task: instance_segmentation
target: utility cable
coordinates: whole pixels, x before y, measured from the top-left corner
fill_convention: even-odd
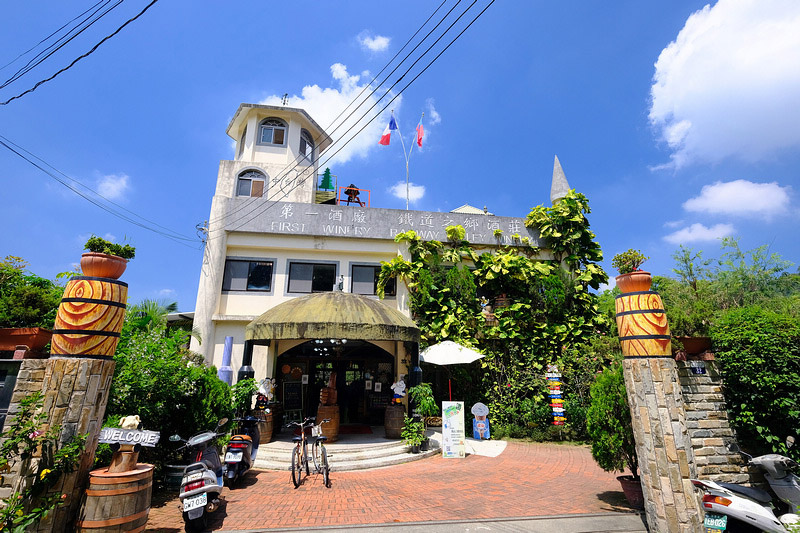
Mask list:
[[[1,90],[16,81],[42,63],[106,15],[121,4],[125,0],[117,0],[116,3],[107,9],[95,18],[91,20],[98,12],[111,2],[111,0],[107,0],[103,6],[99,8],[83,21],[75,28],[69,30],[65,36],[61,37],[54,43],[38,54],[22,67],[0,86]],[[86,20],[90,20],[87,25]]]
[[[364,119],[371,110],[375,108],[410,71],[452,28],[477,2],[477,0],[473,0],[472,4],[466,8],[430,46],[408,67],[396,81],[374,102],[334,144],[338,143]],[[267,211],[272,205],[260,205],[254,202],[255,206],[245,213],[237,213],[238,217],[227,223],[230,225],[235,224],[256,211],[255,215],[247,219],[246,221],[232,230],[235,231]],[[340,152],[356,135],[362,131],[384,111],[388,107],[388,103],[380,112],[360,128],[356,134],[352,137],[340,148],[325,160],[323,164],[328,162],[331,158]],[[287,191],[284,190],[285,184],[276,193],[271,195],[271,199],[278,197],[285,198],[295,188],[300,185],[298,183]],[[284,169],[275,179],[279,183],[285,179],[291,171],[295,170],[300,165],[296,164],[293,167]],[[452,8],[440,21],[436,27],[454,10]],[[400,94],[399,92],[391,101],[393,102]],[[319,165],[319,160],[320,156],[314,161]],[[422,42],[432,33],[430,31]],[[372,93],[377,92],[377,87]],[[396,67],[392,72],[397,71]],[[413,49],[416,50],[419,45]]]
[[[101,209],[118,218],[147,230],[153,232],[195,250],[195,246],[190,246],[187,242],[197,243],[197,239],[193,237],[188,237],[160,225],[117,204],[76,180],[70,177],[0,134],[0,144],[7,149],[63,185],[73,192]],[[28,154],[33,158],[41,161],[43,165],[51,168],[69,180],[89,191],[94,195],[141,220],[142,222],[113,209],[91,196],[85,193],[24,154]],[[167,231],[162,231],[155,228],[160,228]]]
[[[0,72],[47,41],[52,37],[60,32],[79,18],[83,16],[103,2],[107,3],[111,0],[101,0],[63,25],[59,28],[43,39],[39,41],[36,45],[21,53],[15,58],[6,64],[0,67]]]
[[[129,19],[113,32],[105,37],[87,52],[74,60],[68,65],[61,69],[51,76],[38,82],[31,88],[0,103],[0,105],[6,105],[12,101],[20,98],[32,92],[45,83],[49,82],[62,73],[68,70],[78,62],[93,53],[98,48],[108,40],[116,35],[129,24],[136,20],[140,17],[155,4],[159,0],[152,0],[147,6],[136,15]]]
[[[485,6],[483,10],[474,17],[464,29],[454,38],[409,82],[374,116],[365,124],[335,152],[329,155],[325,161],[320,164],[320,166],[326,163],[348,144],[384,111],[390,106],[393,101],[397,98],[429,68],[457,40],[477,21],[494,2],[493,0]],[[244,222],[230,231],[236,231],[246,224],[265,213],[280,200],[276,200],[261,209],[253,216],[244,221]],[[450,26],[424,54],[413,63],[416,64],[453,26],[478,0],[475,0]],[[283,198],[295,188],[300,185],[295,184],[289,191],[283,192]],[[392,87],[401,81],[408,72],[408,69],[395,83]],[[251,211],[242,216],[247,216],[255,210]],[[376,103],[370,109],[375,108]],[[237,221],[242,219],[244,217],[240,217]],[[214,237],[209,236],[209,239]]]

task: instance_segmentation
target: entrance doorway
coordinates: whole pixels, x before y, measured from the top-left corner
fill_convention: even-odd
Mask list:
[[[332,373],[336,373],[337,402],[339,406],[340,424],[357,424],[382,425],[386,406],[390,403],[393,393],[391,388],[396,372],[395,360],[391,354],[369,342],[353,340],[337,346],[326,340],[321,343],[313,339],[289,350],[277,358],[276,371],[278,397],[287,413],[291,411],[301,411],[303,417],[316,415],[321,388],[328,386]]]

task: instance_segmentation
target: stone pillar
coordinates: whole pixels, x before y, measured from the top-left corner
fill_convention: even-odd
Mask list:
[[[66,494],[66,501],[35,526],[35,531],[70,531],[74,529],[74,523],[93,462],[107,403],[115,365],[113,358],[124,318],[128,285],[115,279],[88,277],[75,277],[68,283],[58,311],[51,348],[51,358],[46,360],[23,360],[14,389],[6,425],[13,418],[23,397],[39,390],[44,394],[43,412],[47,414],[48,427],[61,426],[57,448],[77,434],[87,434],[86,445],[76,470],[62,476],[51,492]],[[12,465],[11,472],[5,475],[0,495],[29,485],[42,457],[36,457],[28,464],[21,461]]]
[[[695,476],[691,442],[687,433],[685,410],[675,362],[671,354],[670,333],[660,296],[648,288],[627,293],[618,279],[618,284],[624,293],[616,299],[617,322],[624,359],[624,374],[631,414],[645,502],[645,508],[649,530],[654,533],[694,533],[701,530],[702,514],[690,478]]]

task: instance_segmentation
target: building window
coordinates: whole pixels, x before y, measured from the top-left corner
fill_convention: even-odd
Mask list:
[[[287,125],[283,120],[276,118],[268,118],[260,123],[259,128],[258,143],[264,145],[277,145],[281,146],[285,145],[285,141]]]
[[[381,267],[375,266],[353,265],[351,276],[351,292],[364,295],[375,295],[376,293],[378,279]],[[384,290],[386,296],[394,296],[396,293],[396,279],[392,278],[386,284]]]
[[[292,262],[289,266],[289,271],[288,292],[295,293],[331,292],[336,281],[336,264],[323,264]]]
[[[246,127],[242,134],[239,144],[238,159],[241,159],[245,147]]]
[[[314,157],[314,143],[311,135],[306,129],[301,130],[300,145],[300,154],[306,158],[310,161],[313,161]]]
[[[273,261],[260,261],[240,260],[226,259],[222,289],[224,291],[271,291],[272,287],[273,265]]]
[[[263,196],[266,178],[264,174],[256,171],[246,171],[239,175],[237,183],[237,196],[255,197],[259,197]]]

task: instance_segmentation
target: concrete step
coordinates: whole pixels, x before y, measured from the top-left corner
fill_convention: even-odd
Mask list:
[[[432,438],[430,442],[430,450],[416,454],[410,453],[410,447],[405,445],[399,440],[379,440],[357,443],[330,443],[326,445],[331,471],[346,471],[376,468],[394,465],[422,459],[440,453],[440,441]],[[294,445],[287,441],[276,441],[260,447],[254,466],[255,469],[278,470],[291,470],[291,455]]]

